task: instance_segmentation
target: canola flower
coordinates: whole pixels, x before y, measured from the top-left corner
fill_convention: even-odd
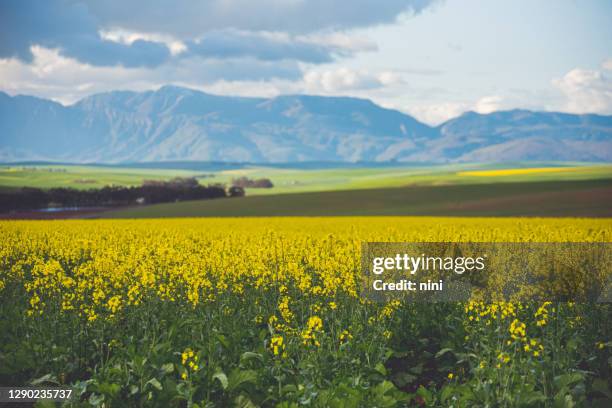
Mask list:
[[[567,325],[568,336],[583,336],[582,328],[592,320],[581,305],[569,303],[562,307],[549,302],[534,303],[470,301],[459,305],[446,305],[435,314],[431,305],[408,305],[398,300],[379,303],[360,297],[361,279],[360,251],[362,242],[460,241],[607,242],[611,239],[612,221],[603,219],[494,219],[371,217],[334,218],[117,220],[110,221],[0,222],[0,301],[22,325],[19,333],[30,333],[14,341],[27,348],[37,332],[68,333],[57,341],[68,356],[77,355],[93,367],[102,367],[113,354],[120,356],[123,344],[137,344],[143,332],[153,339],[164,338],[171,349],[170,357],[159,360],[175,364],[171,375],[186,383],[212,378],[221,369],[230,374],[238,363],[251,367],[270,362],[279,366],[309,360],[312,367],[324,361],[345,362],[347,368],[337,368],[348,376],[362,368],[369,373],[377,363],[384,364],[394,343],[406,337],[428,337],[418,331],[430,324],[448,325],[458,320],[457,333],[444,332],[447,337],[459,336],[460,342],[476,357],[471,374],[454,368],[439,375],[447,383],[457,383],[499,370],[499,378],[520,378],[504,373],[519,370],[527,377],[545,362],[551,365],[552,345],[548,332],[556,321]],[[603,355],[610,349],[604,334],[589,339],[589,347]],[[40,363],[56,370],[57,355],[40,356]],[[85,352],[80,353],[75,344],[86,344],[95,361]],[[259,356],[252,361],[242,361],[244,351]],[[97,344],[109,344],[108,348],[92,349]],[[55,350],[31,345],[32,349]],[[203,390],[221,386],[208,384]],[[70,336],[84,336],[74,342]],[[156,348],[147,346],[145,354]],[[330,370],[332,378],[339,372]]]
[[[319,334],[323,331],[323,323],[322,319],[318,316],[313,316],[308,319],[307,326],[302,332],[301,335],[303,345],[306,346],[311,345],[320,348],[321,344],[318,338]]]
[[[274,356],[279,356],[286,357],[284,339],[282,336],[278,335],[273,337],[272,338],[270,342],[270,348]]]
[[[186,380],[189,378],[189,374],[198,372],[200,370],[199,361],[199,357],[196,352],[190,348],[186,348],[181,354],[181,364],[183,368],[181,375],[181,379]]]
[[[584,171],[587,169],[562,167],[540,167],[538,168],[518,168],[510,169],[488,170],[482,170],[458,172],[458,176],[472,176],[489,177],[504,176],[525,175],[529,174],[552,173],[556,173],[560,172],[567,173],[571,172],[572,173]]]
[[[352,334],[347,330],[346,329],[342,331],[339,336],[339,340],[340,344],[345,344],[351,341],[353,338]]]

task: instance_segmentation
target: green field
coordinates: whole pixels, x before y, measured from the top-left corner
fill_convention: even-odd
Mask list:
[[[307,169],[296,165],[292,167],[270,166],[237,166],[233,169],[214,170],[206,169],[151,169],[128,167],[65,165],[26,165],[0,166],[0,187],[8,188],[28,186],[40,188],[67,187],[79,189],[98,188],[109,185],[140,185],[145,179],[165,180],[175,177],[197,177],[201,184],[221,183],[230,184],[233,178],[244,176],[251,178],[269,178],[274,183],[274,187],[269,189],[247,189],[247,195],[263,195],[306,192],[399,187],[425,185],[443,185],[571,180],[608,179],[612,177],[612,165],[600,164],[565,163],[508,163],[506,164],[465,164],[420,166],[348,167]],[[531,169],[520,174],[490,174],[485,171],[500,169],[518,169]]]
[[[209,182],[230,183],[232,178],[243,176],[251,178],[269,178],[275,184],[273,189],[247,189],[247,195],[263,195],[287,193],[399,187],[421,185],[444,185],[543,181],[566,180],[580,180],[612,178],[612,165],[590,165],[554,164],[563,171],[553,172],[537,171],[538,168],[551,168],[548,163],[536,164],[515,163],[503,165],[479,164],[444,165],[412,167],[401,167],[330,169],[305,170],[301,169],[284,169],[257,167],[223,171],[215,174],[214,178],[208,179]],[[488,170],[500,168],[533,168],[533,171],[526,174],[486,176],[467,175],[462,173],[473,171]]]
[[[99,188],[114,185],[126,186],[141,185],[144,180],[152,179],[157,180],[166,180],[177,176],[186,177],[199,174],[193,171],[183,170],[153,169],[141,169],[116,167],[67,165],[1,165],[0,170],[0,187],[10,188],[19,187],[51,188],[58,187],[81,189]]]
[[[457,216],[551,216],[612,217],[612,179],[578,181],[551,181],[524,183],[503,183],[439,186],[414,186],[408,187],[285,194],[184,202],[137,207],[104,213],[103,217],[112,218],[195,217],[262,216],[318,216],[349,215],[424,215]]]
[[[275,185],[271,189],[248,189],[246,198],[175,203],[137,207],[103,213],[108,217],[136,217],[234,216],[401,215],[507,216],[612,216],[612,165],[575,163],[508,163],[504,164],[463,164],[424,166],[393,166],[371,167],[347,166],[335,168],[326,165],[314,169],[271,165],[267,167],[242,165],[214,167],[194,167],[187,169],[160,169],[112,166],[48,165],[17,165],[0,167],[0,188],[7,189],[25,186],[42,188],[67,187],[80,189],[97,188],[109,185],[140,185],[145,180],[165,180],[175,177],[195,177],[203,184],[221,183],[229,185],[233,178],[244,176],[251,178],[269,178]]]

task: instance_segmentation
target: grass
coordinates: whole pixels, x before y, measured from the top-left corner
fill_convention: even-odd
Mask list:
[[[27,187],[32,187],[44,189],[58,187],[81,189],[100,188],[105,186],[114,185],[128,186],[139,185],[146,179],[165,180],[179,176],[186,177],[196,175],[196,172],[183,170],[149,169],[139,169],[115,167],[65,165],[11,165],[0,166],[0,187],[4,188]]]
[[[153,205],[103,213],[105,218],[189,217],[268,216],[330,216],[363,215],[415,215],[450,216],[541,216],[612,217],[612,179],[575,181],[543,181],[524,183],[465,184],[440,186],[432,185],[395,188],[367,189],[270,195]]]
[[[419,166],[399,165],[392,167],[369,167],[307,168],[268,166],[240,166],[223,170],[182,170],[123,167],[61,165],[0,166],[0,188],[20,187],[24,186],[41,188],[70,187],[79,189],[98,188],[108,185],[140,185],[144,179],[164,180],[178,176],[187,177],[196,176],[202,184],[219,183],[229,184],[233,178],[244,176],[251,178],[270,178],[276,187],[269,189],[248,189],[248,195],[274,195],[284,193],[382,188],[425,185],[451,185],[466,184],[601,179],[612,178],[612,165],[575,163],[508,163],[504,164],[463,164]]]
[[[233,177],[270,178],[276,187],[269,189],[248,189],[246,198],[164,204],[109,212],[104,216],[113,217],[254,216],[381,215],[550,216],[612,216],[608,203],[612,201],[612,165],[603,164],[556,163],[509,163],[505,164],[462,164],[427,166],[308,168],[244,166],[206,171],[97,166],[57,165],[0,166],[0,190],[8,190],[23,186],[43,188],[60,187],[85,188],[98,188],[109,185],[140,185],[146,179],[166,180],[177,176],[198,178],[202,184],[219,183],[230,184]]]
[[[299,169],[283,169],[256,167],[228,170],[215,173],[215,177],[206,180],[207,182],[230,183],[232,178],[243,176],[251,178],[259,178],[263,177],[271,179],[275,187],[271,189],[248,189],[248,195],[273,195],[281,193],[289,193],[379,188],[421,185],[448,185],[463,184],[568,180],[578,180],[612,178],[612,165],[582,165],[564,164],[553,167],[546,163],[547,168],[554,168],[556,171],[532,171],[531,166],[540,166],[538,164],[514,163],[512,164],[463,164],[409,167],[322,169],[309,170]],[[494,173],[490,176],[486,176],[489,171]]]

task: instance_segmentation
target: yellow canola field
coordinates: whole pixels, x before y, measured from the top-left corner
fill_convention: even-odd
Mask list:
[[[503,176],[526,175],[546,173],[571,172],[589,171],[592,170],[588,168],[572,167],[542,167],[540,168],[518,168],[510,169],[488,170],[465,171],[457,173],[460,176],[469,176],[490,177]]]
[[[49,301],[61,297],[62,310],[78,309],[94,321],[100,312],[112,315],[126,304],[138,304],[144,296],[155,296],[163,300],[183,300],[194,305],[221,295],[226,291],[241,293],[248,284],[260,289],[291,282],[301,291],[333,298],[338,290],[356,298],[358,286],[356,272],[359,268],[361,242],[455,241],[609,242],[612,229],[612,221],[604,219],[518,219],[406,217],[341,217],[337,218],[264,218],[76,221],[22,222],[4,222],[0,224],[2,236],[0,288],[5,287],[7,280],[21,279],[29,296],[30,313],[41,313]]]
[[[608,374],[612,309],[609,304],[596,305],[536,303],[403,304],[396,300],[379,304],[359,297],[360,252],[362,242],[611,242],[612,219],[462,218],[411,217],[261,218],[26,221],[0,221],[0,347],[0,383],[26,384],[44,375],[55,384],[73,384],[89,406],[180,406],[186,400],[188,406],[297,406],[307,400],[311,406],[405,406],[410,401],[417,406],[450,406],[452,395],[463,406],[533,406],[558,399],[589,404],[599,395],[585,392]]]

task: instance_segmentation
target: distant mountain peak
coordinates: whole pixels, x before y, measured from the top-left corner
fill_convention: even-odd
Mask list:
[[[205,95],[206,93],[201,91],[189,88],[179,86],[170,84],[168,85],[164,85],[158,88],[155,92],[157,94],[183,95],[189,95],[198,94]]]
[[[151,92],[115,91],[92,95],[70,106],[34,97],[12,97],[0,91],[0,161],[47,160],[82,162],[176,161],[183,160],[234,162],[374,161],[425,162],[502,161],[530,160],[612,161],[612,116],[567,114],[524,110],[499,111],[486,114],[467,112],[436,127],[431,127],[401,112],[379,106],[367,99],[310,95],[283,95],[268,99],[215,95],[175,85],[165,85]]]

